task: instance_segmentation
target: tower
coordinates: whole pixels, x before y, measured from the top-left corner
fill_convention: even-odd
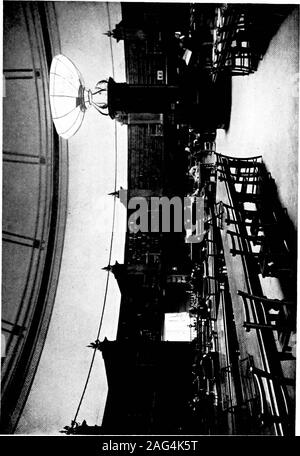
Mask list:
[[[163,85],[145,85],[122,83],[117,83],[110,77],[107,83],[107,106],[109,117],[118,119],[132,113],[161,113],[170,111],[173,103],[175,104],[179,96],[179,89],[177,86]]]
[[[122,40],[133,40],[131,41],[140,40],[144,40],[146,37],[148,33],[143,29],[145,28],[130,26],[125,24],[123,20],[121,22],[117,24],[113,30],[105,33],[103,34],[116,39],[117,43],[118,42]]]

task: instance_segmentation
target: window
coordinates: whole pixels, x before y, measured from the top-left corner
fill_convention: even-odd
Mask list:
[[[147,54],[161,55],[163,53],[162,36],[162,32],[157,30],[153,30],[146,42],[146,50]]]
[[[128,124],[138,125],[143,124],[162,124],[163,122],[163,114],[161,113],[129,113],[128,116]]]
[[[160,254],[158,253],[148,253],[150,252],[146,253],[146,264],[152,265],[161,263],[160,262]]]
[[[157,80],[162,81],[164,80],[164,72],[162,70],[158,70],[157,73]]]
[[[151,136],[163,136],[163,126],[160,122],[159,124],[149,124],[148,127],[148,134]]]
[[[187,275],[181,274],[172,274],[167,277],[167,282],[170,283],[187,283],[188,281]]]

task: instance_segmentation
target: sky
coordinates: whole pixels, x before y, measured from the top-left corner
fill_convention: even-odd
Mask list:
[[[69,170],[68,211],[62,262],[54,308],[45,345],[35,379],[17,429],[17,434],[56,434],[74,418],[94,351],[85,346],[96,339],[103,304],[106,278],[107,273],[100,268],[108,264],[113,208],[113,197],[106,195],[114,189],[115,164],[115,127],[117,131],[117,186],[127,187],[127,127],[101,115],[91,108],[87,113],[80,129],[68,142],[69,152]],[[112,55],[108,36],[103,35],[109,28],[109,15],[113,29],[121,19],[121,8],[119,3],[89,2],[55,2],[61,42],[61,53],[70,58],[80,70],[88,88],[92,88],[100,80],[113,75],[117,82],[125,82],[125,63],[123,42],[112,41]],[[97,351],[90,381],[77,419],[79,423],[85,419],[89,425],[101,424],[107,392],[107,384],[103,359],[101,353]],[[120,294],[115,278],[110,276],[108,294],[100,338],[115,339],[120,305]],[[116,219],[112,258],[112,262],[123,262],[126,224],[126,214],[124,206],[117,199],[116,206]]]

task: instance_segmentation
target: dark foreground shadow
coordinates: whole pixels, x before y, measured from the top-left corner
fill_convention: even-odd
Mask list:
[[[268,230],[270,258],[270,275],[275,275],[279,281],[286,299],[296,302],[297,290],[297,231],[291,219],[288,214],[287,209],[283,206],[278,193],[277,185],[268,170],[264,169],[266,183],[263,188],[262,199],[262,211],[264,211],[265,217],[269,222]]]
[[[282,5],[271,4],[273,5],[265,4],[247,5],[251,19],[251,46],[258,59],[257,65],[259,63],[259,59],[262,59],[268,49],[270,42],[275,35],[286,18],[297,8],[299,8],[298,5]]]

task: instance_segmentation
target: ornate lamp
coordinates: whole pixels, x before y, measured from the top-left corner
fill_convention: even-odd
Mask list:
[[[82,75],[70,59],[63,55],[59,54],[53,58],[50,69],[49,92],[52,118],[58,135],[66,139],[68,139],[76,133],[82,124],[86,110],[92,105],[99,113],[108,116],[107,91],[107,87],[108,81],[102,80],[97,83],[93,91],[85,87],[84,81]]]
[[[80,127],[87,109],[92,106],[100,113],[124,123],[127,118],[129,113],[160,113],[169,112],[177,99],[178,95],[178,87],[164,84],[143,85],[139,84],[120,83],[116,83],[111,77],[107,80],[100,80],[96,85],[93,91],[85,87],[84,81],[82,75],[70,59],[63,55],[59,54],[53,58],[50,70],[49,91],[51,111],[53,120],[57,133],[63,138],[68,139],[76,133]]]

